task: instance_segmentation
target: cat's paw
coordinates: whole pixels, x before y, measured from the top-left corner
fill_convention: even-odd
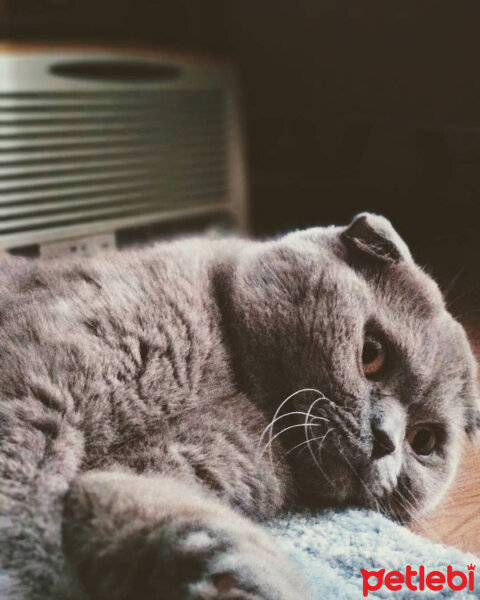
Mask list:
[[[175,597],[175,590],[181,590],[180,600],[308,600],[309,594],[305,584],[273,541],[261,528],[234,515],[232,519],[225,522],[212,516],[202,522],[172,525],[169,534],[168,547],[170,570],[171,597]]]
[[[90,600],[209,600],[307,600],[309,595],[301,579],[266,531],[194,486],[186,485],[166,477],[135,475],[125,473],[91,472],[81,476],[72,485],[65,499],[63,529],[63,547],[73,572]]]

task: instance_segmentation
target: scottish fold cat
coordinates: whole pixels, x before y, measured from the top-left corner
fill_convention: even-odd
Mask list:
[[[473,433],[477,425],[476,365],[463,329],[447,311],[438,287],[414,262],[407,247],[385,218],[362,213],[347,227],[312,228],[266,242],[192,239],[85,260],[46,263],[6,258],[0,266],[0,591],[3,600],[195,600],[306,600],[308,591],[260,523],[280,512],[353,505],[375,508],[402,522],[437,503],[453,478],[464,432]]]

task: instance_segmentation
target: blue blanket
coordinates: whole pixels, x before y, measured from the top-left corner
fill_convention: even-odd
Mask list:
[[[480,558],[439,544],[434,544],[376,513],[357,510],[349,510],[341,512],[328,511],[319,516],[303,517],[296,516],[276,523],[273,529],[311,586],[314,600],[355,600],[364,598],[361,568],[369,571],[385,569],[385,573],[395,570],[405,575],[406,565],[417,571],[420,565],[425,566],[425,572],[439,570],[446,575],[448,565],[468,575],[467,565],[474,563],[480,572]],[[480,598],[480,573],[474,573],[474,591],[468,591],[468,586],[461,591],[453,591],[445,584],[443,591],[409,591],[403,583],[400,591],[389,591],[384,585],[377,591],[370,591],[367,597],[376,600],[386,598],[398,600],[410,600],[427,597],[457,600]],[[377,582],[377,577],[372,577],[369,582],[373,588]],[[462,580],[457,578],[453,581],[458,584]]]

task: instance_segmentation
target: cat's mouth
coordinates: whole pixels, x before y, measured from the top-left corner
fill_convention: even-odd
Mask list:
[[[349,454],[345,445],[340,444],[338,440],[329,447],[323,446],[317,448],[317,460],[315,465],[310,465],[310,469],[314,468],[316,484],[314,493],[310,495],[309,502],[310,507],[316,505],[337,507],[354,506],[370,509],[380,512],[401,523],[407,524],[414,519],[420,508],[416,499],[403,483],[400,474],[400,465],[391,457],[379,461],[362,459],[355,453]],[[309,482],[313,481],[310,470]]]

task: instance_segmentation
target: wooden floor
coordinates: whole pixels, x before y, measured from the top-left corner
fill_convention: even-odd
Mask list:
[[[438,508],[430,515],[422,519],[420,523],[414,525],[412,529],[435,542],[441,542],[471,552],[480,556],[480,449],[469,443],[465,446],[462,463],[456,479],[448,495]]]
[[[416,532],[436,542],[441,542],[475,554],[480,556],[480,447],[474,446],[471,442],[466,442],[463,453],[463,458],[455,481],[445,499],[435,511],[413,526]],[[477,323],[474,329],[469,330],[470,338],[477,356],[480,361],[480,328]]]

